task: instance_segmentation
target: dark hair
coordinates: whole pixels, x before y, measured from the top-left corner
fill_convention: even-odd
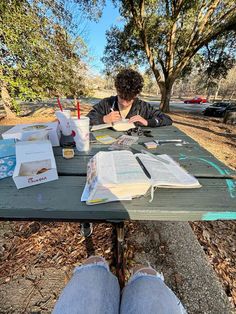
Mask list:
[[[118,94],[122,99],[126,100],[130,100],[132,99],[142,91],[143,85],[143,79],[141,75],[136,71],[131,69],[125,69],[118,73],[118,74],[115,79],[115,86]]]

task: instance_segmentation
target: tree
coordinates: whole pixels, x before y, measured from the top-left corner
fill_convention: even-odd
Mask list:
[[[86,47],[81,38],[73,34],[74,29],[71,18],[71,14],[64,7],[63,1],[51,0],[35,0],[31,1],[23,0],[13,0],[9,2],[5,1],[0,1],[0,58],[0,73],[1,95],[5,109],[18,110],[15,98],[17,97],[23,100],[28,99],[33,99],[50,95],[62,95],[72,94],[76,96],[84,90],[83,77],[86,67],[85,62],[82,61],[87,52]]]
[[[198,67],[201,77],[199,80],[200,85],[205,86],[208,92],[208,98],[210,94],[214,94],[214,98],[215,100],[218,96],[222,80],[226,78],[229,71],[234,65],[236,61],[235,50],[236,52],[236,43],[235,39],[236,31],[230,31],[228,33],[213,40],[202,48],[200,51],[200,58],[201,62],[199,62]]]
[[[153,73],[161,92],[161,103],[160,107],[164,112],[169,112],[169,102],[172,88],[175,81],[198,51],[213,40],[236,28],[236,5],[234,0],[198,0],[194,1],[180,0],[122,0],[118,3],[121,15],[124,19],[124,25],[123,29],[116,27],[107,32],[107,44],[105,50],[105,55],[103,59],[109,72],[116,66],[120,67],[135,62],[141,64],[148,64]]]

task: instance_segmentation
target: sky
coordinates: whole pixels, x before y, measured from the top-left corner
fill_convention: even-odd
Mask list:
[[[119,13],[118,9],[114,7],[110,1],[107,1],[106,7],[104,7],[102,16],[97,23],[89,21],[87,21],[87,37],[85,40],[89,48],[90,55],[95,59],[91,64],[92,70],[97,73],[101,73],[101,72],[104,67],[103,63],[99,60],[102,58],[104,50],[106,43],[106,39],[105,32],[113,25],[121,25],[122,21],[119,21]]]

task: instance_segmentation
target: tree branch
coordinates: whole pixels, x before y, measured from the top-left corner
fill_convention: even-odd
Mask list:
[[[134,2],[133,0],[129,0],[132,16],[133,14],[134,21],[140,33],[140,37],[144,47],[145,52],[147,56],[149,64],[152,69],[156,79],[158,82],[161,78],[161,75],[156,65],[153,54],[148,43],[147,37],[144,24],[144,19],[145,5],[144,0],[140,0],[139,6],[140,10],[140,14],[139,15],[135,8]]]
[[[198,31],[199,36],[203,33],[205,28],[207,24],[210,19],[210,18],[214,12],[220,1],[221,0],[215,0],[210,6],[208,10],[204,16],[204,18],[202,13],[202,20],[200,20]]]

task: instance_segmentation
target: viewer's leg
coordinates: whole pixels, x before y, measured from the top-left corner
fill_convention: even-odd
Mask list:
[[[86,223],[81,223],[80,226],[80,232],[82,236],[87,237],[88,237],[92,234],[93,230],[93,225],[92,223],[84,222]]]
[[[109,271],[109,266],[102,257],[90,257],[82,266],[76,267],[73,276],[62,292],[59,298],[52,313],[57,314],[119,314],[120,290],[117,278]]]
[[[136,271],[127,284],[122,293],[122,297],[120,314],[177,314],[186,313],[186,312],[178,298],[175,295],[165,284],[163,280],[163,276],[159,274],[153,269],[149,267],[144,267],[136,269]]]

